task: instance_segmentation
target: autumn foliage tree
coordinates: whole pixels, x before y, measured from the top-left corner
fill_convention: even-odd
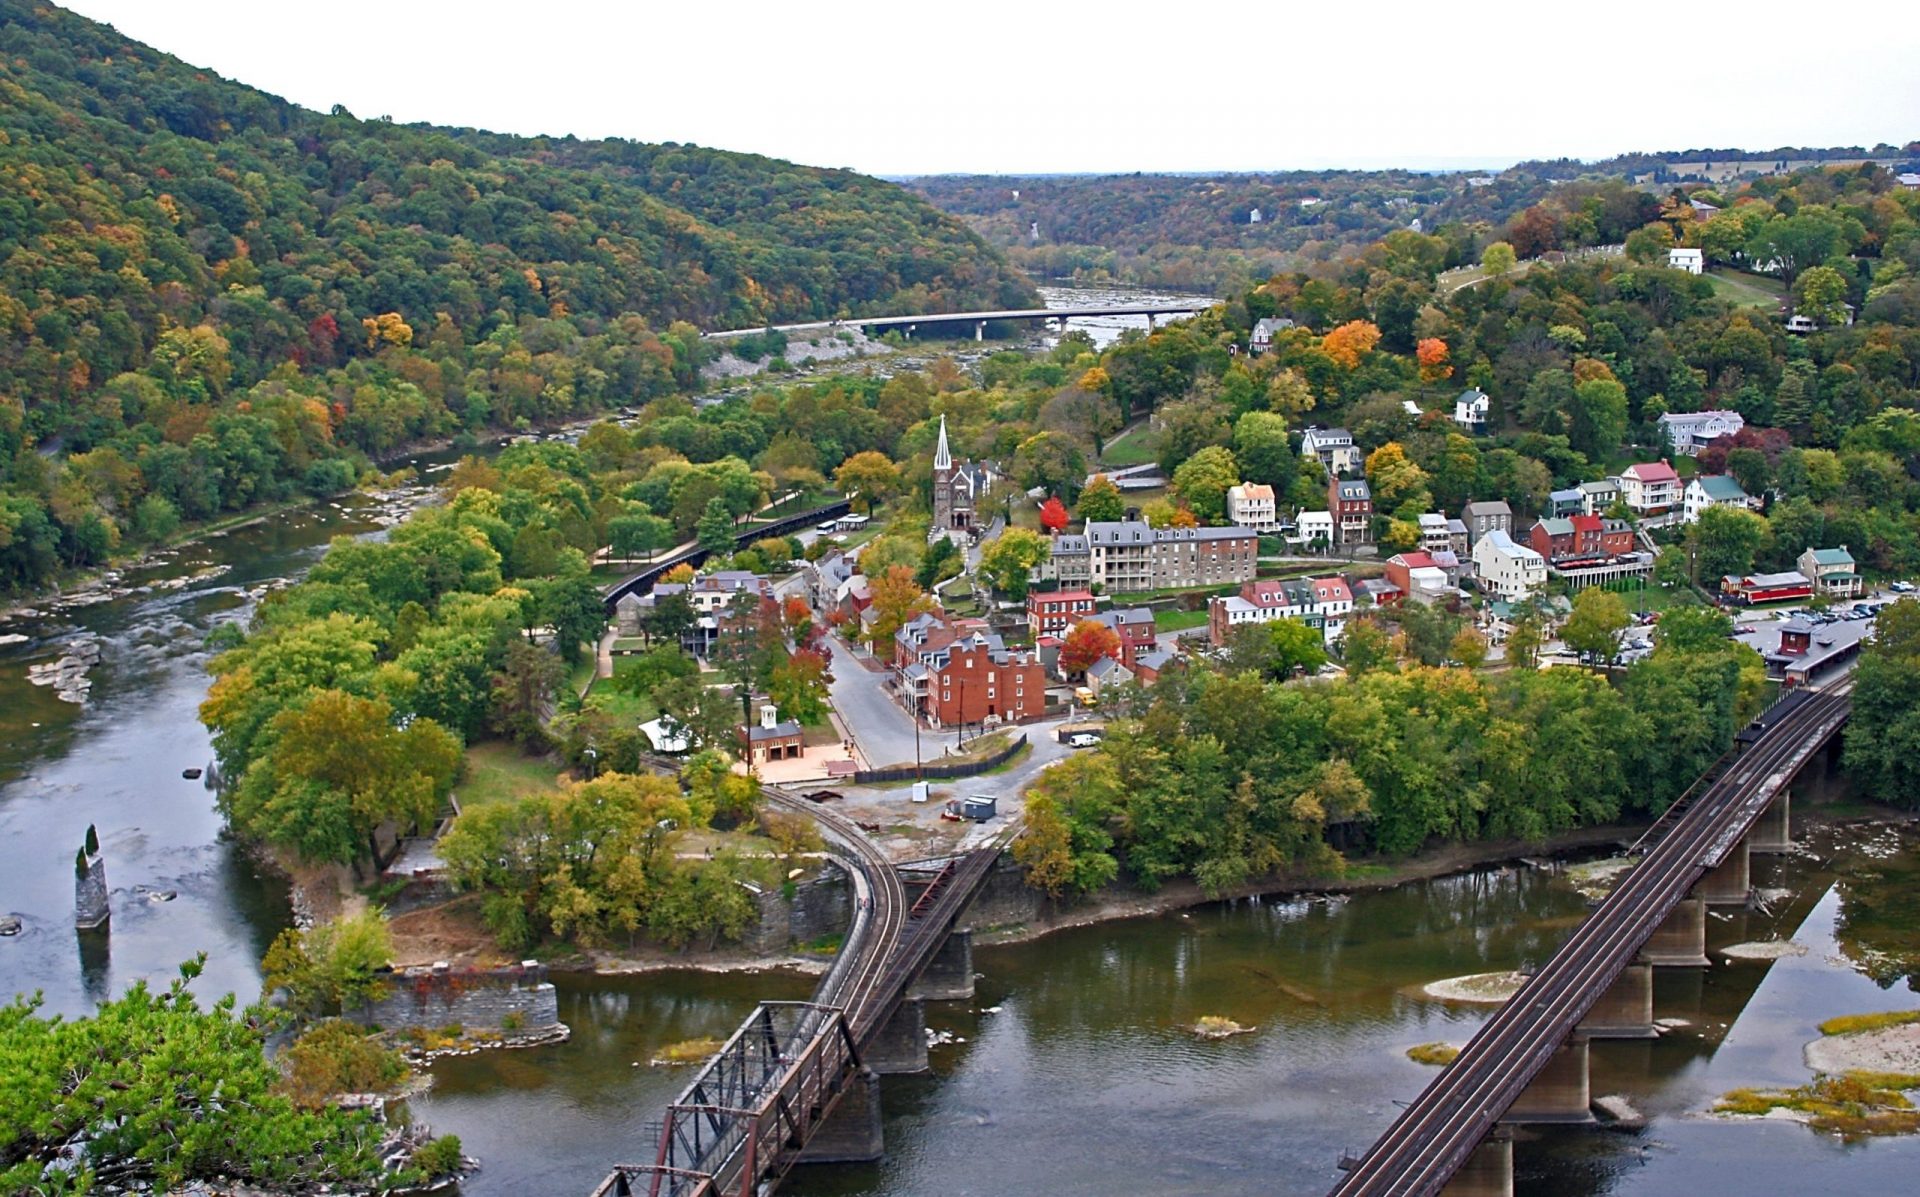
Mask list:
[[[1449,358],[1449,347],[1442,338],[1424,338],[1417,342],[1416,353],[1420,378],[1423,384],[1431,385],[1449,377],[1453,371]]]
[[[1070,522],[1071,516],[1063,502],[1056,496],[1050,496],[1040,508],[1039,517],[1041,523],[1048,533],[1055,534],[1065,529]]]
[[[1104,657],[1121,658],[1122,646],[1118,634],[1105,624],[1091,620],[1085,620],[1074,626],[1069,632],[1061,648],[1059,661],[1062,671],[1070,675],[1084,674],[1087,669]]]
[[[1370,321],[1353,320],[1334,328],[1322,338],[1321,348],[1326,355],[1348,371],[1357,368],[1363,356],[1374,349],[1381,337],[1381,330]]]
[[[881,575],[870,579],[871,606],[875,614],[871,632],[871,645],[876,653],[881,652],[903,625],[917,615],[935,608],[933,601],[915,581],[912,570],[905,566],[894,566]]]

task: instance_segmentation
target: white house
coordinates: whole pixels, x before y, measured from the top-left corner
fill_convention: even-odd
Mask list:
[[[1468,431],[1477,433],[1485,430],[1490,409],[1490,397],[1478,388],[1469,388],[1456,397],[1453,420]]]
[[[1308,427],[1302,435],[1301,452],[1302,457],[1318,459],[1328,472],[1336,475],[1356,471],[1361,468],[1362,456],[1349,431],[1343,428]]]
[[[1696,275],[1704,274],[1704,259],[1703,250],[1696,248],[1671,248],[1668,255],[1668,267],[1677,270]]]
[[[1288,540],[1302,548],[1324,548],[1331,545],[1333,540],[1333,518],[1330,510],[1301,511],[1297,514],[1295,534]]]
[[[1227,515],[1231,523],[1265,532],[1274,530],[1278,525],[1275,493],[1271,486],[1254,483],[1243,483],[1229,488],[1227,495]]]
[[[1630,510],[1641,516],[1665,512],[1679,504],[1683,498],[1678,474],[1665,461],[1649,463],[1637,463],[1628,467],[1612,479],[1619,485],[1621,497]]]
[[[1845,545],[1832,549],[1807,548],[1797,559],[1799,571],[1812,580],[1820,591],[1837,598],[1857,598],[1863,591],[1863,580],[1857,572],[1855,562]]]
[[[1420,514],[1417,519],[1420,535],[1420,549],[1425,552],[1452,551],[1452,534],[1447,518],[1441,513],[1429,512]]]
[[[1474,574],[1482,590],[1510,602],[1526,598],[1543,586],[1547,579],[1547,562],[1538,552],[1514,542],[1506,532],[1494,529],[1477,539],[1473,549]]]
[[[1251,354],[1258,355],[1270,349],[1275,334],[1295,327],[1295,321],[1281,317],[1268,317],[1257,321],[1252,330],[1249,347]]]
[[[1703,511],[1713,507],[1737,507],[1750,510],[1758,507],[1758,501],[1747,494],[1736,479],[1723,475],[1695,477],[1688,482],[1683,492],[1683,520],[1687,523],[1696,522]]]
[[[1665,413],[1656,421],[1676,454],[1684,456],[1694,456],[1720,438],[1733,436],[1744,428],[1744,417],[1737,411],[1715,409],[1688,413]]]

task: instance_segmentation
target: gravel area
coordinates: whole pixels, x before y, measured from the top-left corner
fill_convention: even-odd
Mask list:
[[[1806,1045],[1803,1052],[1806,1064],[1815,1071],[1832,1075],[1852,1070],[1920,1074],[1920,1024],[1907,1024],[1882,1029],[1821,1038]]]

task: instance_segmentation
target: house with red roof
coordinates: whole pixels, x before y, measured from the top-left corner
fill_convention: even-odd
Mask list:
[[[1613,478],[1620,488],[1622,499],[1631,510],[1642,516],[1665,513],[1682,502],[1681,482],[1675,469],[1664,461],[1633,464]]]

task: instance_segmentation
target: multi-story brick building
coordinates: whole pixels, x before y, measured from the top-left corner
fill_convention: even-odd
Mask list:
[[[1235,527],[1174,528],[1154,529],[1141,520],[1089,522],[1084,533],[1056,535],[1048,562],[1042,567],[1042,576],[1056,578],[1064,587],[1101,587],[1106,593],[1115,594],[1152,590],[1193,588],[1246,581],[1255,575],[1258,536],[1250,529]]]
[[[935,726],[991,725],[1039,717],[1045,710],[1046,677],[1036,652],[996,648],[980,639],[971,639],[954,645],[928,672],[924,711]]]
[[[1075,624],[1091,616],[1095,608],[1095,597],[1084,588],[1046,592],[1029,590],[1027,602],[1027,616],[1030,635],[1035,641],[1046,635],[1062,635]]]
[[[1115,631],[1122,645],[1121,662],[1131,669],[1142,652],[1151,651],[1155,644],[1155,623],[1152,611],[1145,607],[1123,610],[1112,610],[1091,616],[1090,620],[1104,625]]]
[[[1333,478],[1328,483],[1329,510],[1333,519],[1335,544],[1344,547],[1373,543],[1372,523],[1373,507],[1370,490],[1366,481],[1358,479],[1348,480]]]

